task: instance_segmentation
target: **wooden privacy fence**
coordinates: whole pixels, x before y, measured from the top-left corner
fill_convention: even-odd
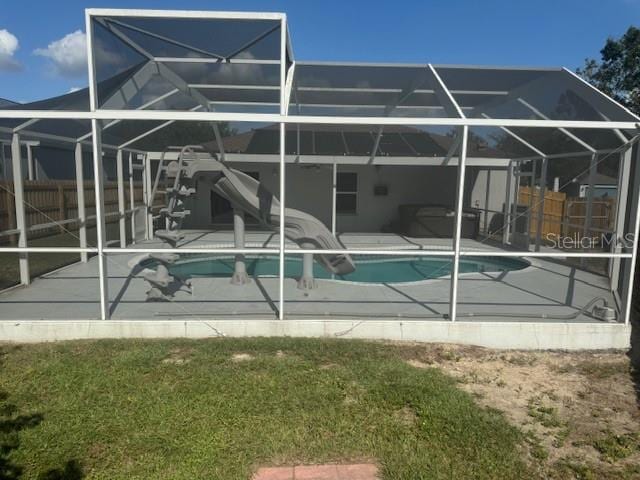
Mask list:
[[[24,180],[25,213],[27,228],[70,219],[76,219],[78,215],[77,188],[75,180],[62,180],[32,181]],[[16,228],[15,209],[15,200],[12,181],[0,181],[0,232]],[[116,182],[104,182],[104,193],[105,213],[118,212],[118,194]],[[65,231],[78,229],[78,223],[68,223],[63,226],[31,230],[28,235],[31,238],[47,236]],[[85,209],[87,217],[95,214],[95,197],[94,182],[86,181],[84,185],[85,199]],[[134,195],[136,206],[142,205],[143,196],[142,184],[138,181],[134,185]],[[130,195],[128,181],[125,185],[125,210],[130,210]],[[114,215],[106,218],[107,223],[117,222],[119,217]]]
[[[565,193],[546,190],[544,198],[543,217],[541,232],[543,240],[548,233],[559,236],[582,236],[586,219],[587,199],[578,197],[567,197]],[[613,230],[614,224],[616,202],[614,198],[594,198],[592,204],[591,227],[592,232],[609,232]],[[538,212],[541,206],[540,189],[534,188],[533,193],[533,204],[531,210],[529,236],[535,238],[537,231],[537,224]],[[531,188],[524,186],[519,187],[518,204],[528,209],[531,199]]]
[[[544,197],[543,219],[541,233],[543,237],[547,234],[561,235],[565,211],[566,198],[566,194],[561,192],[555,192],[546,190]],[[530,236],[535,237],[537,232],[537,223],[538,213],[542,203],[539,189],[534,189],[533,194],[533,204],[531,212],[530,232]],[[527,207],[530,205],[531,197],[531,188],[522,186],[518,189],[519,193],[518,203]]]
[[[613,232],[615,225],[616,200],[613,198],[593,198],[591,218],[591,229],[593,233],[604,233]],[[565,223],[563,231],[566,236],[582,235],[587,211],[587,200],[584,198],[568,198],[565,207]]]

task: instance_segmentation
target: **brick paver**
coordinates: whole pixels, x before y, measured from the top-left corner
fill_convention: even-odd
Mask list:
[[[331,464],[327,465],[309,465],[278,467],[263,467],[259,469],[253,477],[253,480],[379,480],[377,467],[373,464],[356,464],[344,465]]]

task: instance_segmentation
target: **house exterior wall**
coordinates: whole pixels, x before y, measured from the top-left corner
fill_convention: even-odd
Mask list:
[[[466,185],[465,206],[483,210],[488,209],[489,211],[486,217],[488,225],[492,225],[492,219],[497,215],[501,215],[495,212],[503,212],[506,195],[507,181],[507,170],[501,169],[489,169],[481,167],[468,167],[466,173]],[[486,229],[484,211],[480,216],[480,228],[482,232]],[[486,195],[487,189],[489,192],[488,200]],[[515,192],[515,182],[512,182],[513,186]]]
[[[289,208],[294,208],[305,212],[315,217],[322,222],[329,229],[331,229],[332,203],[332,189],[333,165],[315,165],[311,166],[299,165],[288,165],[285,179],[286,183],[286,202]]]
[[[321,221],[330,229],[331,226],[332,188],[332,165],[288,165],[285,178],[286,182],[287,207],[298,209],[312,215]],[[200,178],[198,182],[196,195],[192,196],[188,207],[192,212],[184,221],[184,228],[205,228],[211,226],[211,203],[210,198],[213,185],[204,178]],[[258,172],[260,183],[279,198],[279,166],[275,164],[246,162],[234,164],[233,168],[246,172]]]
[[[437,166],[370,166],[338,165],[338,172],[353,172],[358,173],[357,214],[337,215],[336,225],[339,232],[378,232],[398,218],[398,206],[405,204],[422,204],[447,206],[452,209],[455,207],[455,197],[457,168]],[[286,206],[309,213],[331,228],[332,197],[332,165],[287,165],[286,176]],[[187,208],[191,209],[191,215],[185,219],[184,228],[205,228],[211,226],[211,216],[210,193],[213,186],[207,184],[206,180],[200,179],[198,185],[198,190]],[[262,163],[239,163],[233,167],[246,172],[258,172],[260,180],[267,189],[279,197],[279,169],[277,165]],[[386,185],[389,194],[385,196],[374,196],[374,185]]]
[[[398,218],[398,206],[405,204],[423,204],[445,206],[453,209],[455,205],[457,171],[456,167],[430,166],[365,166],[339,165],[338,172],[354,172],[358,173],[357,214],[337,215],[337,231],[342,232],[380,232],[383,228]],[[385,185],[389,191],[386,196],[374,196],[374,185]]]
[[[190,197],[185,201],[187,209],[191,212],[183,221],[183,227],[189,229],[194,229],[209,228],[211,225],[211,210],[210,199],[211,185],[204,179],[198,179],[196,185],[196,193]],[[160,191],[160,187],[157,189]]]

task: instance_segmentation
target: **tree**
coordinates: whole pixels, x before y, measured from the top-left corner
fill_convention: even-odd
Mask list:
[[[616,39],[609,37],[601,51],[601,61],[586,58],[584,67],[577,70],[578,74],[602,91],[637,114],[640,114],[640,29],[632,25],[621,38]]]

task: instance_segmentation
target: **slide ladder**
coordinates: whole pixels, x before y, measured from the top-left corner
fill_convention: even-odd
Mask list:
[[[180,149],[177,161],[172,161],[165,165],[165,152],[161,157],[155,179],[151,198],[154,198],[160,188],[167,199],[166,206],[160,210],[159,216],[164,219],[165,229],[155,231],[155,237],[167,244],[172,248],[176,248],[179,242],[185,238],[181,231],[184,219],[192,212],[185,208],[185,200],[195,193],[195,189],[188,185],[190,181],[184,174],[189,161],[201,147],[189,145]],[[144,279],[150,284],[150,288],[147,292],[147,301],[169,301],[178,290],[185,290],[191,293],[191,285],[189,281],[169,274],[169,266],[179,259],[179,254],[151,254],[150,257],[158,263],[156,269],[144,275]],[[160,186],[161,176],[164,180],[164,186]]]

